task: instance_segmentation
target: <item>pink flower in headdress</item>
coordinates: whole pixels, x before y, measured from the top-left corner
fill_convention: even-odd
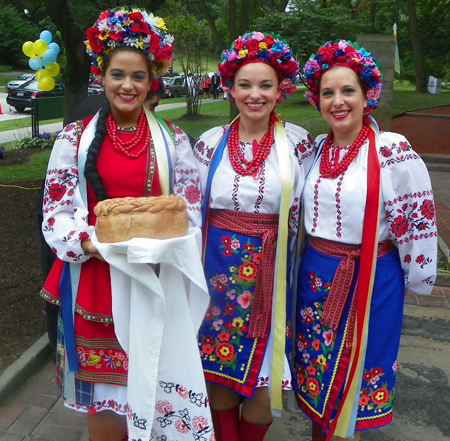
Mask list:
[[[342,50],[344,50],[348,47],[348,43],[344,40],[340,40],[338,44],[338,48]]]
[[[368,100],[376,100],[380,97],[381,91],[382,90],[376,89],[370,89],[369,91],[368,89],[366,96]]]
[[[281,90],[287,89],[291,87],[292,83],[292,81],[291,80],[286,78],[280,83],[279,88]]]
[[[228,60],[228,61],[232,61],[236,59],[238,54],[237,53],[233,51],[234,52],[231,52],[229,57]]]
[[[314,71],[320,71],[321,68],[317,60],[313,59],[314,60],[310,60],[308,64],[308,68],[313,70]]]
[[[252,38],[257,40],[259,41],[263,41],[264,39],[264,34],[260,32],[254,31],[252,34]]]

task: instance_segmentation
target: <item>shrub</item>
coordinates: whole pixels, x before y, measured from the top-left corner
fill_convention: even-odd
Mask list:
[[[29,138],[30,137],[23,138],[11,144],[11,150],[17,150],[27,148],[43,148],[52,147],[57,135],[58,134],[51,134],[47,132],[39,135],[39,137],[35,137]]]

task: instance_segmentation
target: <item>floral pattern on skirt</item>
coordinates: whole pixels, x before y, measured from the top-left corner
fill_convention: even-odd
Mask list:
[[[297,305],[295,366],[296,378],[299,384],[300,392],[297,396],[297,401],[302,410],[313,420],[326,426],[335,415],[342,391],[348,365],[349,355],[345,350],[351,298],[359,268],[359,261],[355,261],[355,276],[342,315],[338,328],[335,332],[319,322],[320,321],[334,274],[341,259],[323,254],[306,245],[299,274],[299,288]],[[397,367],[397,356],[400,338],[403,303],[404,281],[397,250],[395,249],[386,255],[378,258],[370,314],[367,347],[362,380],[359,396],[354,398],[358,401],[356,424],[356,430],[383,426],[391,421],[394,401],[394,390]]]

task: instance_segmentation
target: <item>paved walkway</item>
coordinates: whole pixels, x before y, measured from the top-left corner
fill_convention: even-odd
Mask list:
[[[441,274],[438,285],[434,289],[431,296],[417,296],[411,293],[406,294],[399,358],[399,366],[396,393],[396,404],[393,423],[383,428],[364,432],[361,441],[450,441],[450,289],[448,279]],[[64,408],[54,383],[54,365],[47,357],[48,351],[46,336],[44,336],[0,377],[0,398],[8,383],[15,390],[14,394],[0,405],[0,441],[88,441],[84,416]],[[282,418],[276,419],[266,437],[266,441],[310,441],[310,422],[300,411],[284,410]],[[430,171],[435,193],[439,233],[450,230],[450,173],[443,171]],[[450,245],[450,236],[445,236],[442,246]],[[425,124],[428,120],[416,118],[414,124]],[[420,152],[420,146],[409,137],[416,150]],[[30,375],[29,369],[38,366],[37,373]],[[450,118],[440,122],[450,125]],[[36,362],[42,359],[47,360],[44,364]]]

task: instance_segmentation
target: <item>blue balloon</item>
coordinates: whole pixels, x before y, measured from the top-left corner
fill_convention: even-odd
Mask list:
[[[58,44],[54,42],[51,42],[53,43],[48,44],[47,48],[53,50],[56,54],[57,55],[59,54],[60,50],[60,48]]]
[[[40,39],[44,40],[47,45],[52,41],[52,35],[49,31],[45,30],[40,33]]]
[[[41,68],[43,64],[41,57],[36,56],[29,59],[29,67],[33,70],[37,71],[37,70],[41,69]]]
[[[44,53],[42,57],[43,65],[45,66],[52,63],[55,63],[57,58],[57,55],[54,50],[50,49],[47,49]]]

